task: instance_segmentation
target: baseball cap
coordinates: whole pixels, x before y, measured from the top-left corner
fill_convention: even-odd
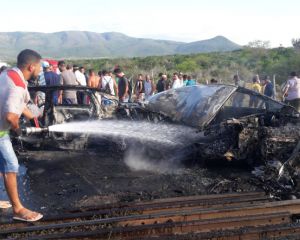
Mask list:
[[[48,68],[50,66],[49,62],[45,61],[42,62],[42,67],[44,68]]]

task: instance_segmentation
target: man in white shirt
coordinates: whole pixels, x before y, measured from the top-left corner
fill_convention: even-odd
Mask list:
[[[80,69],[78,66],[74,65],[73,68],[74,69],[76,78],[78,85],[82,86],[86,86],[87,85],[86,80],[86,78],[84,74],[84,67],[80,67]]]
[[[174,89],[182,87],[182,85],[178,75],[178,73],[174,73],[173,76],[173,80],[172,89]]]

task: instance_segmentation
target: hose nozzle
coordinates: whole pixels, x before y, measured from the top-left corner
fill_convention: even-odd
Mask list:
[[[31,127],[27,127],[23,129],[22,128],[22,133],[26,135],[36,134],[41,133],[45,133],[49,131],[48,128],[41,128]]]

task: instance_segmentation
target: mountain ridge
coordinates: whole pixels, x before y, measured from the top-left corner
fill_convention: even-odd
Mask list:
[[[99,58],[130,57],[140,57],[162,55],[185,54],[222,51],[220,52],[236,50],[241,48],[241,46],[231,41],[223,36],[217,36],[213,38],[188,43],[168,40],[160,40],[148,38],[139,38],[131,37],[122,33],[116,32],[111,32],[99,33],[87,31],[63,31],[51,33],[29,32],[15,31],[17,32],[0,32],[0,59],[4,60],[11,59],[15,59],[17,54],[23,49],[30,48],[40,52],[43,57],[60,58]]]

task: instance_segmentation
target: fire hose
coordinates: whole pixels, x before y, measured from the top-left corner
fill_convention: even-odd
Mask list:
[[[25,135],[30,135],[34,134],[45,133],[49,132],[49,130],[46,126],[46,128],[32,127],[24,127],[26,128],[22,128],[22,134]]]

